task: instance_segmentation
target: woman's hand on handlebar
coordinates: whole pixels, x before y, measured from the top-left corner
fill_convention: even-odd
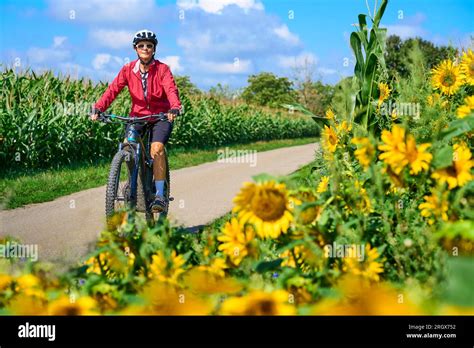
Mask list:
[[[97,109],[93,109],[92,111],[91,109],[90,119],[93,121],[97,121],[99,119],[101,112],[101,111]]]
[[[176,109],[172,109],[168,111],[167,115],[169,122],[173,122],[175,118],[179,115],[179,110]]]

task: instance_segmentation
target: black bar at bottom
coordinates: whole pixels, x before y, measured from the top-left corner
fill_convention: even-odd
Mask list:
[[[332,344],[376,344],[443,345],[472,345],[474,341],[474,321],[472,316],[422,316],[344,317],[340,316],[306,317],[185,317],[102,316],[92,317],[2,316],[0,320],[0,346],[4,348],[13,345],[38,345],[76,344],[89,346],[96,344],[130,344],[134,346],[138,344],[230,344],[287,344],[292,347],[296,343],[306,342]],[[52,327],[35,327],[31,325],[54,325],[54,340],[52,340]],[[42,333],[44,337],[19,337],[20,329],[23,335],[36,335]]]

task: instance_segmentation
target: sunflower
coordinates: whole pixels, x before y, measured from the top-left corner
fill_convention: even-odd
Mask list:
[[[392,121],[396,121],[399,117],[399,116],[396,109],[393,109],[390,115],[392,120]]]
[[[96,301],[92,298],[87,296],[85,297],[81,297],[72,301],[70,297],[66,296],[62,296],[49,304],[48,311],[50,315],[65,316],[89,315],[94,314],[94,310],[96,306]]]
[[[322,131],[323,135],[322,143],[324,150],[328,153],[334,153],[336,150],[338,142],[338,139],[336,133],[332,127],[325,126],[323,132]]]
[[[327,191],[329,183],[329,178],[328,176],[325,176],[321,177],[321,180],[317,188],[317,193],[323,193]]]
[[[298,245],[291,249],[286,250],[278,256],[283,259],[281,266],[283,267],[300,268],[304,272],[308,272],[313,270],[322,269],[326,260],[318,255],[309,248],[303,245]],[[313,247],[318,248],[317,245]]]
[[[387,84],[383,82],[382,82],[378,84],[379,92],[378,106],[380,107],[383,102],[388,99],[388,98],[390,94],[391,90]]]
[[[144,307],[133,307],[121,314],[134,315],[138,314],[141,315],[207,315],[212,313],[212,307],[209,301],[197,296],[188,290],[179,290],[168,282],[162,282],[157,279],[153,280],[144,287],[140,297],[144,299],[145,303]]]
[[[347,122],[348,121],[343,121],[343,122],[337,125],[336,124],[336,129],[338,134],[342,135],[351,131],[352,129],[352,125]]]
[[[366,279],[349,274],[344,276],[337,282],[337,289],[342,295],[341,299],[326,298],[313,307],[312,314],[319,315],[355,315],[359,316],[378,315],[420,315],[424,313],[405,296],[403,303],[399,301],[401,292],[387,283],[378,283],[368,282]]]
[[[367,137],[356,137],[351,140],[352,143],[356,145],[361,145],[354,153],[358,160],[361,165],[365,168],[367,168],[370,164],[375,154],[375,148]]]
[[[442,108],[446,108],[448,105],[448,101],[443,99],[441,95],[438,93],[433,93],[427,97],[427,102],[429,106],[433,107],[437,105],[440,105]]]
[[[13,279],[10,275],[4,274],[0,274],[0,291],[2,291],[9,287],[12,283]]]
[[[326,112],[325,114],[327,119],[331,120],[335,118],[335,115],[332,109],[330,107]]]
[[[463,84],[464,80],[464,75],[461,71],[460,67],[456,65],[450,60],[444,60],[436,67],[432,71],[432,83],[434,88],[440,90],[444,94],[449,95],[453,95],[459,88]]]
[[[214,258],[210,263],[209,265],[201,265],[197,268],[202,271],[208,272],[218,277],[224,277],[225,275],[225,271],[228,267],[226,264],[226,260],[222,258]]]
[[[418,147],[416,145],[415,139],[413,135],[408,135],[406,142],[406,150],[405,157],[407,162],[410,167],[410,173],[415,175],[424,170],[424,171],[428,170],[429,166],[433,156],[429,153],[425,151],[432,145],[428,143],[422,144]]]
[[[283,266],[295,268],[301,266],[304,262],[305,257],[308,250],[303,246],[301,245],[297,245],[299,246],[296,246],[292,249],[286,250],[281,254],[278,256],[283,259],[283,260],[280,266],[285,267]]]
[[[320,217],[321,211],[321,207],[313,204],[307,205],[303,208],[303,203],[314,203],[317,199],[315,195],[311,189],[305,188],[300,188],[297,194],[297,197],[292,197],[289,199],[294,200],[294,206],[299,206],[297,210],[296,218],[298,223],[305,224],[303,225],[310,224],[316,219]]]
[[[405,140],[405,130],[396,125],[392,127],[392,132],[385,130],[382,133],[383,145],[379,145],[378,149],[384,152],[378,157],[390,166],[396,175],[400,174],[404,167],[408,165],[410,168],[410,174],[417,174],[421,171],[427,171],[433,155],[425,151],[432,145],[428,143],[422,144],[417,148],[414,136],[412,135],[408,135]]]
[[[463,52],[462,59],[460,65],[462,73],[464,74],[466,79],[466,83],[471,84],[469,85],[474,85],[474,54],[472,50],[470,49],[469,48],[467,52]]]
[[[290,202],[286,186],[272,181],[268,181],[261,183],[245,183],[239,194],[234,199],[235,206],[232,211],[238,214],[239,223],[248,223],[253,224],[258,235],[262,238],[278,238],[282,232],[286,233],[293,218],[292,212],[293,208]]]
[[[456,112],[457,117],[459,118],[463,118],[469,115],[474,109],[474,96],[469,96],[464,100],[464,104],[459,107],[458,108]]]
[[[406,145],[405,142],[405,129],[397,125],[394,125],[391,131],[383,130],[381,138],[384,144],[378,146],[378,149],[382,151],[383,153],[379,155],[379,159],[384,161],[386,164],[390,165],[395,173],[398,174],[400,173],[404,166]]]
[[[445,192],[441,195],[437,194],[438,193],[433,192],[431,196],[424,196],[425,202],[420,204],[418,207],[421,211],[421,216],[429,218],[428,222],[431,226],[435,221],[434,219],[430,218],[432,216],[436,218],[440,218],[444,221],[448,221],[448,217],[447,213],[448,209],[448,203],[447,199],[449,192]]]
[[[195,293],[200,294],[207,294],[230,293],[236,293],[242,290],[242,286],[239,282],[232,278],[228,278],[219,276],[207,270],[203,270],[199,267],[190,270],[184,275],[183,282],[186,286],[188,288]]]
[[[432,177],[442,184],[447,183],[450,190],[451,189],[463,186],[474,178],[471,173],[471,169],[474,165],[474,161],[471,159],[472,155],[468,147],[463,143],[458,143],[453,145],[453,162],[451,166],[435,171],[432,175]]]
[[[111,277],[117,274],[122,275],[126,274],[133,266],[135,260],[135,256],[133,253],[129,252],[123,255],[117,255],[113,253],[108,251],[104,251],[96,256],[90,258],[83,263],[87,266],[86,273],[95,273],[101,275],[103,271],[107,277]]]
[[[246,257],[249,253],[249,245],[254,238],[254,231],[252,227],[247,225],[243,226],[236,218],[232,218],[230,222],[227,222],[222,230],[222,235],[218,236],[217,240],[223,243],[217,248],[228,256],[234,265],[239,265],[245,256]]]
[[[358,193],[358,195],[361,199],[356,203],[356,207],[360,210],[365,213],[369,213],[373,211],[370,199],[365,188],[364,188],[362,183],[358,180],[356,180],[355,183],[355,187]]]
[[[30,296],[22,293],[14,297],[9,303],[7,307],[9,311],[15,315],[47,315],[47,302],[45,296],[41,297],[34,296]]]
[[[365,249],[364,261],[359,261],[357,257],[355,257],[357,249],[355,245],[352,245],[349,254],[353,257],[348,257],[344,258],[343,271],[348,272],[352,274],[357,276],[361,276],[369,280],[376,281],[380,280],[379,274],[383,273],[383,263],[384,259],[380,259],[380,256],[376,248],[371,248],[370,244],[366,244]]]
[[[44,297],[44,293],[41,287],[41,282],[39,278],[34,275],[30,274],[25,274],[15,279],[16,286],[15,287],[15,292],[27,295],[28,296],[33,296],[41,298]]]
[[[172,251],[170,259],[167,259],[164,252],[161,249],[158,253],[152,256],[152,263],[150,266],[150,278],[155,278],[162,282],[168,282],[171,284],[177,284],[179,278],[185,271],[182,266],[186,263],[182,255],[177,255],[175,250]]]
[[[296,310],[294,306],[290,304],[290,296],[285,290],[278,290],[271,292],[267,292],[256,290],[242,297],[233,297],[223,301],[220,313],[224,315],[292,315],[296,314]]]

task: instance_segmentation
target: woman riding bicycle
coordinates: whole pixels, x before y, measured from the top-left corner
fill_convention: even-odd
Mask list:
[[[164,147],[168,140],[172,131],[174,118],[178,116],[181,109],[181,104],[177,87],[169,67],[165,64],[154,58],[158,42],[155,34],[147,29],[136,32],[133,39],[133,47],[138,55],[138,59],[124,65],[118,75],[95,105],[91,119],[97,120],[100,113],[106,110],[125,86],[128,87],[132,100],[131,117],[146,116],[163,112],[167,113],[168,122],[155,122],[151,128],[152,136],[150,153],[153,160],[153,172],[156,189],[156,197],[151,207],[153,212],[158,213],[162,212],[166,206],[164,195],[164,187],[166,171],[166,163],[164,151]],[[137,125],[136,129],[140,131],[144,130],[144,125]]]

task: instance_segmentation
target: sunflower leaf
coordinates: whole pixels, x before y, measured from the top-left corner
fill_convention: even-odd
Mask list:
[[[434,154],[433,159],[434,157],[432,165],[436,169],[445,168],[451,165],[453,158],[453,150],[451,146],[449,145],[445,145],[437,150]]]
[[[260,174],[257,175],[253,176],[252,175],[252,179],[256,182],[272,181],[276,181],[276,178],[269,174],[264,173]]]
[[[273,270],[278,269],[283,261],[283,259],[279,258],[278,259],[270,261],[263,261],[259,263],[258,264],[256,267],[256,271],[259,273],[265,273],[265,272]]]
[[[279,254],[283,253],[284,251],[292,249],[297,246],[300,245],[305,244],[305,241],[302,239],[298,240],[296,240],[282,246],[281,248],[277,249],[276,253]]]
[[[472,113],[469,116],[461,119],[457,119],[450,123],[448,128],[440,133],[440,138],[445,141],[449,141],[451,139],[455,137],[474,130],[474,116]]]

